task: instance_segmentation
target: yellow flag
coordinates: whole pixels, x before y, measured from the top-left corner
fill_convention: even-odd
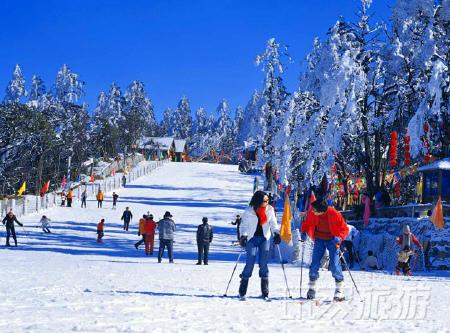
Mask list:
[[[280,232],[281,239],[287,243],[291,243],[292,241],[291,221],[292,217],[289,199],[288,191],[286,191],[285,201],[284,205],[284,209],[282,219],[281,225]]]
[[[23,193],[24,192],[26,191],[26,182],[24,181],[22,185],[18,190],[18,194],[20,197]]]
[[[443,208],[442,203],[440,195],[437,202],[433,210],[432,215],[430,218],[431,222],[436,226],[436,228],[440,230],[444,228]]]

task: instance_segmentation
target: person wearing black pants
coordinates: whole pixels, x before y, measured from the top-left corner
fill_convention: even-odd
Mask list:
[[[82,207],[86,208],[87,194],[86,190],[85,189],[82,193],[81,198],[81,208],[84,208]]]
[[[125,211],[124,211],[122,216],[121,219],[122,220],[124,221],[124,225],[123,229],[127,231],[128,231],[129,225],[131,220],[133,216],[130,210],[129,211],[129,207],[126,207]]]
[[[236,225],[237,229],[237,239],[239,243],[240,239],[240,229],[241,219],[240,215],[236,215],[236,219],[235,222],[231,222],[232,225]]]
[[[205,265],[208,265],[209,246],[212,241],[213,237],[213,232],[212,228],[208,223],[208,218],[204,216],[202,220],[203,224],[199,225],[197,231],[198,258],[197,265],[201,265],[202,260]]]
[[[23,227],[23,224],[18,221],[11,209],[8,214],[6,216],[2,221],[2,222],[5,226],[6,223],[7,238],[6,236],[6,246],[9,247],[10,245],[10,236],[12,235],[16,248],[17,246],[17,239],[15,231],[14,222]]]

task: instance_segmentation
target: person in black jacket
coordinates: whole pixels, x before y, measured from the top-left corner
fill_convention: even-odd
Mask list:
[[[112,197],[113,201],[113,207],[112,207],[113,209],[117,208],[117,202],[119,195],[114,192],[113,193]]]
[[[7,238],[6,236],[6,247],[10,246],[10,234],[11,236],[11,233],[14,240],[16,248],[17,246],[17,240],[15,231],[14,222],[23,227],[23,224],[18,221],[11,209],[8,214],[6,216],[2,221],[2,222],[5,226],[6,223]]]
[[[124,221],[124,225],[123,229],[127,231],[128,231],[129,225],[131,220],[133,216],[130,210],[129,211],[129,207],[126,207],[126,210],[124,211],[122,216],[121,219],[122,220]]]
[[[240,237],[240,230],[241,218],[239,214],[237,215],[236,216],[236,220],[233,222],[231,222],[232,225],[236,225],[237,229],[237,239],[239,243]]]
[[[202,224],[198,226],[197,233],[198,256],[198,260],[197,265],[201,265],[202,259],[205,265],[208,265],[208,261],[209,247],[212,241],[213,237],[213,232],[212,228],[208,223],[208,218],[203,216]]]

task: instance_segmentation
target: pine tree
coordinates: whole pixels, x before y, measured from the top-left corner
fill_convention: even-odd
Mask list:
[[[20,67],[17,63],[13,72],[12,78],[7,87],[5,97],[4,99],[5,103],[19,103],[21,98],[27,95],[27,92],[25,88],[25,80],[22,74],[22,72]]]
[[[188,98],[184,95],[179,102],[174,114],[174,133],[173,133],[175,137],[181,139],[185,139],[189,142],[191,141],[192,131],[192,119],[190,105]]]

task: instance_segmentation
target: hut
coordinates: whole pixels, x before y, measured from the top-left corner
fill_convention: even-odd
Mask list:
[[[442,201],[450,202],[450,157],[448,157],[443,159],[435,161],[427,165],[418,168],[418,172],[421,172],[423,175],[422,198],[423,203],[427,203],[434,202],[438,196],[441,196]]]
[[[172,156],[175,152],[175,147],[174,138],[170,137],[145,137],[140,140],[139,144],[139,148],[143,151],[145,156],[148,156],[149,159],[166,159]]]
[[[174,140],[175,154],[175,161],[178,162],[182,162],[187,160],[188,154],[187,144],[186,140],[180,139],[176,139]]]

